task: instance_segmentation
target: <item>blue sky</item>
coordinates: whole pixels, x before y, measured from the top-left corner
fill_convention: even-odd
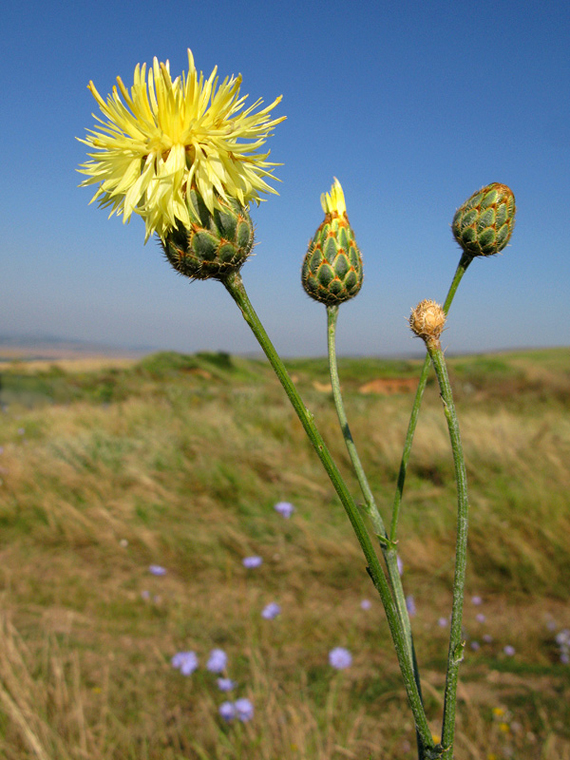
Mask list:
[[[88,203],[92,190],[79,188],[78,164],[85,160],[85,148],[78,140],[94,123],[95,102],[85,86],[91,78],[105,97],[119,74],[129,86],[135,64],[169,59],[173,76],[186,69],[188,46],[206,77],[217,64],[221,75],[243,74],[242,92],[268,102],[283,94],[275,115],[287,116],[268,143],[273,161],[280,162],[278,193],[253,210],[258,246],[242,272],[249,294],[277,348],[286,355],[325,354],[325,307],[310,300],[300,286],[300,267],[308,241],[323,218],[319,197],[338,176],[345,192],[349,216],[363,254],[366,280],[358,297],[340,308],[338,349],[344,354],[403,354],[419,350],[404,322],[411,307],[424,298],[443,300],[460,255],[449,229],[455,209],[478,188],[495,180],[513,187],[518,205],[517,225],[510,245],[501,256],[473,262],[456,297],[443,341],[450,352],[481,351],[510,347],[570,344],[567,316],[570,279],[569,213],[570,181],[570,8],[567,2],[377,2],[206,2],[101,0],[94,2],[31,2],[4,8],[1,34],[2,137],[0,260],[0,335],[48,335],[125,346],[152,346],[183,351],[220,350],[255,352],[258,346],[219,282],[191,282],[173,273],[153,240],[144,246],[144,224],[136,218],[129,225]]]

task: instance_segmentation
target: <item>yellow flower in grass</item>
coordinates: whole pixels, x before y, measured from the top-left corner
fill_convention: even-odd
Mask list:
[[[88,154],[91,160],[81,166],[80,171],[89,176],[81,185],[99,184],[93,199],[128,221],[134,212],[145,220],[147,240],[156,231],[163,241],[170,230],[178,226],[189,227],[197,212],[191,197],[191,189],[198,193],[210,213],[235,200],[243,207],[261,200],[260,194],[276,192],[267,182],[277,164],[267,162],[269,152],[259,152],[275,125],[286,117],[271,119],[270,112],[280,102],[281,96],[263,109],[261,98],[244,110],[246,96],[240,96],[241,76],[226,78],[220,85],[216,67],[206,82],[202,73],[198,76],[192,53],[188,50],[189,71],[172,80],[168,61],[162,64],[155,58],[147,74],[146,64],[135,66],[133,85],[129,92],[119,77],[112,93],[104,101],[92,81],[88,85],[104,117],[93,116],[100,124],[81,141],[94,151]]]

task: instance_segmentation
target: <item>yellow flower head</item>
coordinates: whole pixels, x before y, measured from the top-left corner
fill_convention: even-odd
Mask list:
[[[335,213],[341,216],[346,213],[346,207],[344,195],[341,185],[337,178],[335,177],[330,193],[323,193],[321,196],[321,204],[324,212],[330,214]]]
[[[106,120],[93,115],[101,126],[89,131],[83,142],[96,152],[87,154],[92,159],[81,166],[80,171],[89,176],[81,185],[99,184],[93,199],[128,221],[134,211],[146,221],[146,240],[156,231],[163,241],[169,230],[180,224],[190,227],[191,188],[195,188],[212,214],[221,201],[234,198],[245,208],[251,201],[260,202],[260,193],[276,192],[265,180],[277,165],[266,161],[270,153],[257,153],[271,133],[271,129],[286,117],[270,119],[270,111],[280,102],[281,96],[268,106],[255,111],[264,102],[260,99],[243,111],[247,96],[240,96],[241,76],[227,78],[218,86],[217,66],[205,82],[202,72],[198,78],[192,53],[188,49],[189,71],[172,81],[168,62],[161,63],[155,58],[147,76],[146,64],[135,66],[133,86],[129,92],[120,78],[105,102],[91,81],[88,86]]]

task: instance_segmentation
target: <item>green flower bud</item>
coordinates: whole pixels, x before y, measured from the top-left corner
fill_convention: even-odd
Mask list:
[[[471,256],[486,256],[496,254],[505,248],[510,239],[514,228],[516,208],[514,194],[508,186],[500,183],[492,183],[472,195],[455,213],[452,224],[452,230],[455,238],[465,253]]]
[[[199,194],[193,188],[189,194],[193,208],[189,207],[190,219],[190,227],[179,225],[170,231],[160,243],[171,265],[180,273],[194,279],[223,278],[232,271],[239,270],[250,254],[254,243],[254,229],[248,210],[232,199],[226,202],[222,197],[218,199],[219,207],[210,212]]]
[[[307,294],[316,300],[331,306],[339,304],[357,295],[362,285],[363,277],[361,254],[355,240],[355,235],[348,221],[344,196],[341,185],[336,178],[329,194],[323,194],[320,200],[326,216],[309,245],[302,267],[302,283]]]

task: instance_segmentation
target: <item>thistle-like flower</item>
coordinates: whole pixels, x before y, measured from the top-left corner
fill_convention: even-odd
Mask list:
[[[329,306],[337,305],[357,295],[362,285],[363,277],[361,254],[355,240],[355,236],[348,220],[344,195],[340,182],[336,178],[330,192],[321,196],[321,204],[326,216],[309,245],[302,267],[302,285],[309,296]]]
[[[500,183],[491,183],[475,193],[456,211],[452,224],[452,230],[455,238],[467,256],[488,256],[499,252],[505,248],[508,243],[514,228],[516,208],[514,194],[508,186]]]
[[[250,202],[261,200],[260,194],[277,192],[266,182],[277,165],[266,160],[270,152],[258,153],[274,127],[286,117],[271,119],[270,112],[281,101],[280,96],[268,106],[257,110],[262,103],[261,98],[244,110],[245,96],[240,96],[241,76],[228,78],[218,85],[217,67],[205,82],[202,72],[198,77],[192,54],[188,49],[189,70],[172,81],[169,62],[161,63],[155,58],[147,76],[146,64],[136,66],[133,85],[129,92],[119,77],[111,95],[104,101],[91,81],[88,86],[105,118],[95,117],[101,126],[89,131],[84,143],[95,152],[88,154],[91,160],[81,166],[80,171],[88,176],[81,186],[98,184],[94,199],[127,222],[134,212],[145,220],[147,240],[156,231],[163,242],[172,229],[189,229],[201,212],[194,200],[197,194],[211,215],[236,204],[246,210]]]

